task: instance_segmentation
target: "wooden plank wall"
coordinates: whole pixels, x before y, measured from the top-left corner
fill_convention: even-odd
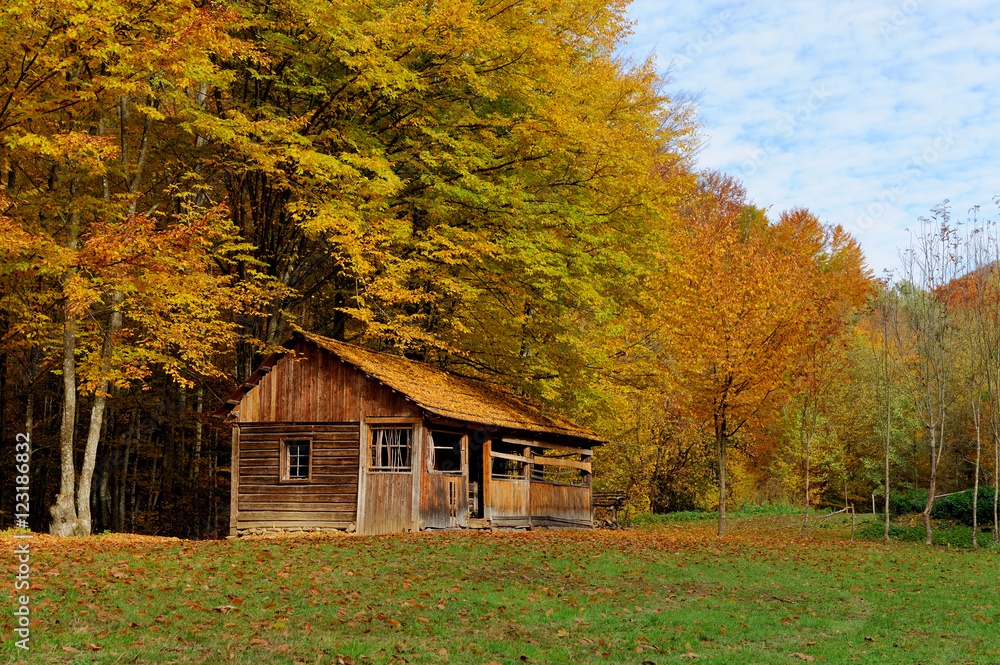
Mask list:
[[[359,460],[359,425],[355,423],[322,423],[310,424],[263,423],[240,425],[237,434],[238,460],[233,462],[238,472],[237,498],[232,521],[236,529],[263,527],[322,527],[346,529],[357,518],[357,491]],[[281,437],[294,438],[311,438],[313,461],[311,483],[281,483],[280,478],[279,453]]]
[[[490,482],[489,508],[492,523],[497,526],[506,526],[527,525],[529,520],[530,481],[526,479],[522,480],[510,480],[493,478]]]
[[[240,488],[231,519],[236,528],[283,526],[331,526],[346,528],[358,518],[359,467],[360,455],[367,454],[367,441],[361,442],[361,420],[375,417],[422,418],[422,410],[405,397],[310,343],[300,343],[295,349],[301,359],[285,356],[243,398],[236,410],[239,430],[249,435],[246,460],[233,465],[233,483]],[[321,423],[342,423],[351,430],[350,439],[315,439],[318,480],[306,486],[278,482],[278,435],[283,432],[305,432],[324,427]],[[385,510],[387,505],[382,500],[399,500],[399,515],[377,520],[372,532],[405,531],[414,525],[413,498],[399,498],[407,491],[413,491],[412,474],[403,474],[405,478],[377,478],[372,474],[362,480],[368,488],[364,506]],[[324,454],[352,460],[348,466],[338,463],[336,475],[324,473],[335,467],[322,464]],[[323,448],[336,442],[336,452]]]
[[[587,486],[578,487],[533,481],[530,490],[530,506],[531,522],[533,526],[592,526],[591,488]]]

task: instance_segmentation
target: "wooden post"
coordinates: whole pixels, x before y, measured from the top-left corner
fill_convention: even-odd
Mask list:
[[[483,518],[486,520],[492,520],[491,499],[491,484],[492,468],[491,445],[491,440],[487,439],[483,444],[482,450],[483,460],[483,484],[481,498],[483,505]]]
[[[232,431],[231,476],[231,502],[230,525],[230,536],[238,536],[238,508],[239,486],[239,425],[234,422]]]
[[[532,529],[531,508],[531,489],[533,466],[533,462],[531,461],[525,463],[525,480],[524,484],[525,502],[528,528]],[[532,448],[526,445],[523,449],[524,456],[532,461]]]
[[[470,475],[468,442],[469,444],[469,436],[467,433],[462,435],[460,442],[460,462],[462,474],[462,478],[464,481],[464,490],[458,504],[459,517],[458,524],[462,527],[467,527],[470,514],[475,508],[470,505],[469,498],[470,493],[469,488],[472,481]],[[462,490],[462,483],[459,483],[459,489]]]
[[[366,533],[366,520],[365,511],[366,501],[365,496],[367,475],[367,471],[369,460],[369,439],[370,433],[363,416],[359,423],[359,455],[358,478],[357,506],[356,519],[356,533],[361,534]]]
[[[414,440],[411,450],[412,459],[411,464],[412,491],[411,498],[411,530],[417,533],[420,529],[420,492],[422,487],[424,450],[426,443],[425,430],[422,423],[414,423],[412,435]]]

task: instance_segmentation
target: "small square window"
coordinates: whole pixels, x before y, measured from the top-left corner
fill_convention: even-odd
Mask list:
[[[282,476],[284,480],[305,481],[310,479],[310,455],[311,441],[307,439],[283,440],[282,462],[283,472]]]

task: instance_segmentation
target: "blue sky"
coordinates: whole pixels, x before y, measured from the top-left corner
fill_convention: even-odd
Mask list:
[[[953,0],[947,3],[924,0],[773,3],[758,1],[665,3],[652,0],[634,0],[629,10],[634,33],[623,54],[639,60],[653,54],[660,69],[672,68],[670,90],[697,93],[703,144],[698,166],[725,171],[742,179],[755,203],[776,213],[794,206],[808,207],[825,222],[843,225],[860,241],[876,274],[898,266],[898,249],[908,243],[908,228],[948,198],[955,220],[965,220],[973,206],[981,206],[980,217],[998,218],[994,197],[1000,192],[1000,5],[974,0]]]

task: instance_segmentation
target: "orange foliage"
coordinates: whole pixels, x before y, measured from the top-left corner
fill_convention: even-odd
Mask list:
[[[670,366],[689,412],[712,428],[720,464],[720,533],[724,533],[725,499],[725,457],[728,441],[750,420],[787,393],[796,382],[815,373],[814,358],[847,323],[848,317],[867,295],[872,280],[858,245],[841,227],[827,227],[805,209],[794,209],[781,215],[777,223],[769,223],[763,212],[747,203],[744,189],[733,178],[712,174],[705,178],[700,195],[685,213],[690,224],[682,230],[677,246],[682,248],[681,260],[667,272],[658,291],[665,295],[661,314],[668,323],[673,345]]]

